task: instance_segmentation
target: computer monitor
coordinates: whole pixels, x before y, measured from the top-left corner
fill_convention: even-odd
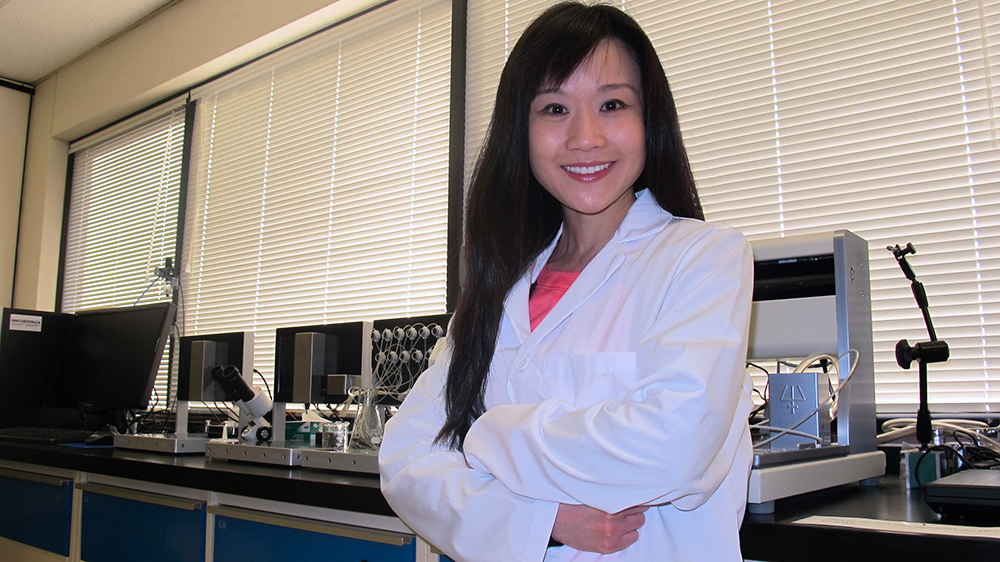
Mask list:
[[[248,380],[252,380],[253,332],[229,332],[225,333],[190,335],[181,337],[179,341],[177,379],[177,400],[212,402],[229,400],[221,387],[209,376],[214,367],[235,366]]]
[[[74,316],[69,314],[10,308],[3,308],[0,330],[0,427],[27,426],[54,427],[69,427],[79,423],[79,414],[74,410],[52,408],[46,407],[46,394]]]
[[[48,393],[47,406],[59,408],[73,408],[82,414],[106,414],[128,410],[142,410],[148,407],[152,388],[158,372],[166,342],[175,318],[176,306],[171,303],[158,303],[149,305],[81,311],[75,313],[65,346]]]
[[[430,353],[439,339],[444,337],[450,314],[433,315],[296,327],[276,329],[276,379],[275,402],[284,403],[332,404],[345,402],[351,388],[377,388],[376,402],[385,405],[398,405],[420,374],[427,368]]]
[[[347,397],[347,391],[353,386],[362,387],[370,384],[370,365],[367,361],[372,323],[365,321],[278,328],[276,334],[275,388],[274,401],[281,403],[326,404],[343,402]]]

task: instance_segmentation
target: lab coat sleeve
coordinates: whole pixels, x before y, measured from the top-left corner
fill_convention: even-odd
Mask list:
[[[455,560],[493,562],[500,560],[540,562],[544,557],[558,504],[535,500],[512,493],[490,474],[470,469],[461,453],[432,444],[443,421],[442,387],[447,360],[437,364],[422,375],[396,414],[387,424],[379,455],[382,492],[395,513],[420,536]]]
[[[732,470],[739,450],[749,447],[746,417],[751,406],[745,364],[752,285],[752,255],[744,238],[732,232],[720,240],[717,235],[692,244],[666,276],[666,287],[653,324],[639,338],[636,358],[641,378],[624,394],[582,409],[557,400],[492,407],[474,423],[463,446],[468,464],[484,475],[492,475],[517,494],[553,502],[585,504],[611,513],[633,506],[670,503],[682,510],[693,509],[704,503]]]

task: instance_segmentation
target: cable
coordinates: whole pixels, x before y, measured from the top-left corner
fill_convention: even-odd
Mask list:
[[[888,429],[877,436],[877,444],[883,444],[912,435],[916,433],[916,420],[912,418],[898,418],[886,421],[882,425],[883,430]],[[963,431],[967,429],[990,428],[988,424],[975,420],[949,419],[932,420],[932,428],[945,429],[953,431]],[[996,445],[1000,452],[1000,442],[985,436],[979,435],[979,438]]]
[[[829,391],[832,397],[836,392],[833,383],[826,368],[829,364],[833,365],[839,376],[839,359],[831,354],[820,352],[812,355],[806,358],[795,367],[793,373],[803,373],[815,363],[820,362],[823,372],[828,375],[827,379]],[[836,411],[839,402],[834,398],[832,402],[831,410]]]
[[[781,434],[790,434],[809,438],[818,442],[818,443],[822,443],[822,438],[812,434],[791,429],[777,427],[775,426],[757,424],[752,427],[757,429],[772,430],[777,430],[781,431]]]
[[[154,278],[154,279],[146,288],[140,295],[135,302],[135,305],[138,305],[141,300],[151,287],[152,288],[156,283],[158,278]]]
[[[269,399],[273,400],[273,396],[266,378],[254,367],[253,373],[259,376],[263,382]]]
[[[793,372],[796,373],[803,373],[814,363],[822,359],[826,359],[836,365],[839,360],[838,358],[830,354],[824,353],[816,353],[806,358],[796,366]]]
[[[976,420],[956,419],[944,419],[933,420],[936,422],[949,424],[961,427],[966,426],[970,428],[987,428],[991,427],[987,423]],[[905,427],[916,424],[916,418],[894,418],[882,423],[882,429],[894,429],[900,427]]]
[[[748,416],[748,422],[752,423],[753,418],[762,411],[766,409],[768,405],[768,398],[769,380],[766,379],[763,392],[755,388],[751,391],[755,393],[762,399],[762,404],[753,409]],[[755,368],[763,372],[768,378],[772,374],[766,369],[750,361],[746,361],[746,366]]]
[[[372,386],[377,395],[390,397],[401,402],[418,376],[427,369],[430,356],[434,345],[443,335],[442,327],[435,323],[426,324],[418,323],[399,325],[381,330],[373,330],[371,336],[373,352],[372,379]]]
[[[922,452],[915,465],[913,471],[914,480],[919,488],[925,488],[926,483],[921,482],[919,469],[922,462],[931,452],[938,451],[945,452],[946,458],[949,453],[958,456],[964,463],[968,464],[968,462],[962,454],[949,447],[941,445],[935,445]]]
[[[333,417],[335,419],[332,419],[326,415],[319,413],[318,408],[316,411],[320,416],[329,421],[347,421],[343,419],[345,418],[340,417],[336,410],[329,404],[323,404]]]
[[[963,431],[957,431],[952,434],[964,456],[964,461],[968,467],[975,469],[988,469],[1000,466],[1000,449],[994,445],[983,441],[984,436]],[[974,441],[978,441],[980,445],[967,444],[962,442],[960,435],[965,435]],[[989,438],[984,438],[990,441],[996,444],[995,440]]]

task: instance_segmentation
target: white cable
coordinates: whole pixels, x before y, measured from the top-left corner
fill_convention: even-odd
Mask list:
[[[989,428],[989,424],[977,420],[955,419],[934,419],[933,423],[941,422],[968,429],[983,428]],[[900,427],[915,426],[916,422],[916,418],[897,418],[888,420],[882,424],[882,430],[892,430]]]
[[[428,347],[430,335],[441,340],[440,329],[435,323],[429,327],[418,323],[414,325],[398,326],[386,329],[372,338],[373,349],[380,359],[373,367],[373,387],[377,394],[391,397],[399,401],[404,399],[415,378],[429,366],[432,349]]]
[[[953,432],[960,432],[969,434],[981,446],[1000,452],[1000,442],[987,436],[974,432],[979,428],[989,428],[989,424],[976,420],[949,419],[945,420],[932,420],[932,428],[949,430]],[[896,428],[878,435],[876,444],[883,444],[916,434],[916,420],[911,418],[900,418],[886,421],[883,425],[883,429],[887,426]],[[906,423],[909,425],[900,425]]]
[[[804,432],[795,430],[772,426],[758,424],[754,426],[758,429],[773,430],[777,430],[782,432],[782,434],[790,434],[804,437],[812,439],[820,443],[822,442],[822,438],[818,436]]]
[[[817,353],[808,357],[797,365],[793,372],[796,373],[803,373],[814,363],[821,359],[828,359],[835,367],[839,371],[838,358],[830,354],[824,353]]]

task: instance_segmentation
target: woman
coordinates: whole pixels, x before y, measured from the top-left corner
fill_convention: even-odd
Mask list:
[[[568,3],[549,8],[530,25],[512,51],[501,77],[491,128],[470,186],[466,225],[467,279],[451,324],[445,356],[424,373],[387,427],[380,453],[383,493],[399,517],[426,540],[457,560],[741,560],[738,537],[752,452],[746,420],[752,387],[744,367],[752,280],[750,247],[735,230],[704,224],[667,80],[652,45],[635,22],[615,8]]]

